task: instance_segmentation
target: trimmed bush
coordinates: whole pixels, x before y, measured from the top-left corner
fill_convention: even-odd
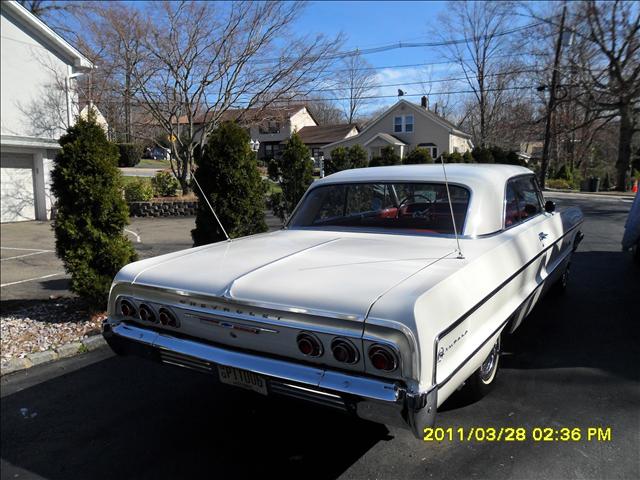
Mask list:
[[[180,185],[179,183],[172,173],[168,171],[160,171],[151,180],[155,196],[164,197],[171,197],[176,196]]]
[[[427,164],[434,163],[429,150],[425,148],[418,147],[415,148],[404,158],[402,163],[406,165],[411,164]]]
[[[128,224],[129,212],[121,193],[122,180],[117,166],[119,149],[108,141],[102,129],[91,114],[87,120],[80,118],[59,141],[62,148],[56,157],[52,174],[52,192],[56,199],[57,212],[54,225],[57,255],[64,261],[65,270],[71,275],[70,290],[86,299],[96,308],[104,309],[113,278],[123,266],[136,259],[136,254],[130,242],[123,234],[124,227]]]
[[[340,146],[331,151],[331,155],[330,158],[325,160],[325,175],[330,175],[337,172],[351,168],[350,167],[350,162],[348,156],[348,149]]]
[[[119,154],[118,167],[133,167],[137,165],[141,160],[143,152],[143,148],[139,145],[132,143],[117,143]]]
[[[462,163],[463,161],[463,156],[458,152],[455,152],[451,153],[443,153],[442,156],[442,161],[444,161],[444,163]]]
[[[463,154],[462,159],[464,163],[475,163],[474,160],[473,156],[471,152],[472,151],[467,151]]]
[[[255,153],[251,150],[249,136],[245,129],[234,122],[222,122],[211,134],[203,152],[196,152],[195,160],[198,167],[195,173],[195,177],[226,231],[231,238],[241,237],[266,231],[267,227],[265,220],[265,188],[259,172]],[[195,226],[191,233],[195,246],[207,244],[224,240],[225,236],[198,187],[194,183],[193,188],[200,199],[196,215]]]
[[[329,175],[343,170],[359,168],[365,168],[368,164],[367,153],[365,149],[358,144],[356,144],[348,148],[342,147],[338,147],[331,152],[331,157],[325,161],[325,174]]]
[[[479,163],[494,163],[493,155],[490,149],[485,147],[475,147],[472,151],[472,155],[474,162]]]
[[[313,181],[313,163],[310,158],[309,150],[295,132],[287,143],[281,158],[272,160],[269,164],[269,175],[272,180],[279,182],[282,192],[272,194],[269,205],[273,212],[283,220],[290,214]]]
[[[348,156],[350,167],[348,167],[353,169],[357,168],[364,168],[368,166],[368,155],[365,149],[359,144],[355,144],[348,149]]]
[[[381,149],[381,156],[373,158],[368,166],[372,167],[377,166],[381,166],[400,165],[401,161],[400,157],[396,154],[394,148],[391,146],[386,146]]]
[[[154,189],[149,179],[141,177],[135,177],[124,186],[124,194],[126,202],[147,201],[154,197]]]

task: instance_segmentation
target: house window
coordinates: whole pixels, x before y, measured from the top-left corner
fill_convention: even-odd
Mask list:
[[[311,150],[312,155],[311,156],[315,159],[317,160],[322,154],[322,152],[321,148],[317,147],[313,147]]]
[[[398,116],[394,117],[394,133],[401,133],[402,131],[402,126],[403,120],[401,116]]]
[[[410,133],[414,131],[414,119],[413,115],[408,115],[404,117],[405,121],[405,132]]]

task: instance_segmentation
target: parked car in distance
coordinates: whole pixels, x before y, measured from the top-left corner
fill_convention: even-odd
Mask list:
[[[170,160],[170,149],[158,146],[153,147],[147,147],[143,153],[143,157],[155,160]]]
[[[137,353],[163,362],[209,373],[220,382],[267,395],[283,395],[333,407],[372,421],[405,426],[420,438],[425,427],[434,425],[437,408],[462,384],[473,397],[482,397],[494,384],[499,364],[501,335],[514,331],[548,289],[566,287],[572,255],[582,238],[583,215],[577,207],[556,212],[553,202],[545,201],[531,170],[507,165],[448,164],[444,175],[442,164],[365,168],[340,172],[313,183],[282,230],[204,246],[132,263],[117,273],[111,292],[103,334],[116,353]]]

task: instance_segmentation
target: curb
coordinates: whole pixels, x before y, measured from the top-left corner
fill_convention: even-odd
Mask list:
[[[102,335],[98,334],[89,337],[79,342],[74,342],[59,346],[54,350],[50,350],[28,354],[23,358],[17,358],[3,359],[0,363],[0,376],[4,376],[8,374],[28,369],[34,366],[73,356],[95,350],[103,346],[107,345]]]
[[[586,192],[575,190],[566,190],[546,188],[543,191],[543,193],[556,194],[565,194],[578,195],[587,197],[598,198],[625,199],[634,199],[636,194],[629,192]]]

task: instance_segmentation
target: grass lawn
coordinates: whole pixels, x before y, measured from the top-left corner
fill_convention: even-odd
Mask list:
[[[145,182],[151,183],[151,177],[147,177],[127,176],[122,176],[123,183],[123,187],[130,183],[134,181],[136,179],[141,179]]]
[[[135,168],[159,168],[163,169],[166,168],[170,168],[170,161],[165,160],[142,159],[136,166]]]

